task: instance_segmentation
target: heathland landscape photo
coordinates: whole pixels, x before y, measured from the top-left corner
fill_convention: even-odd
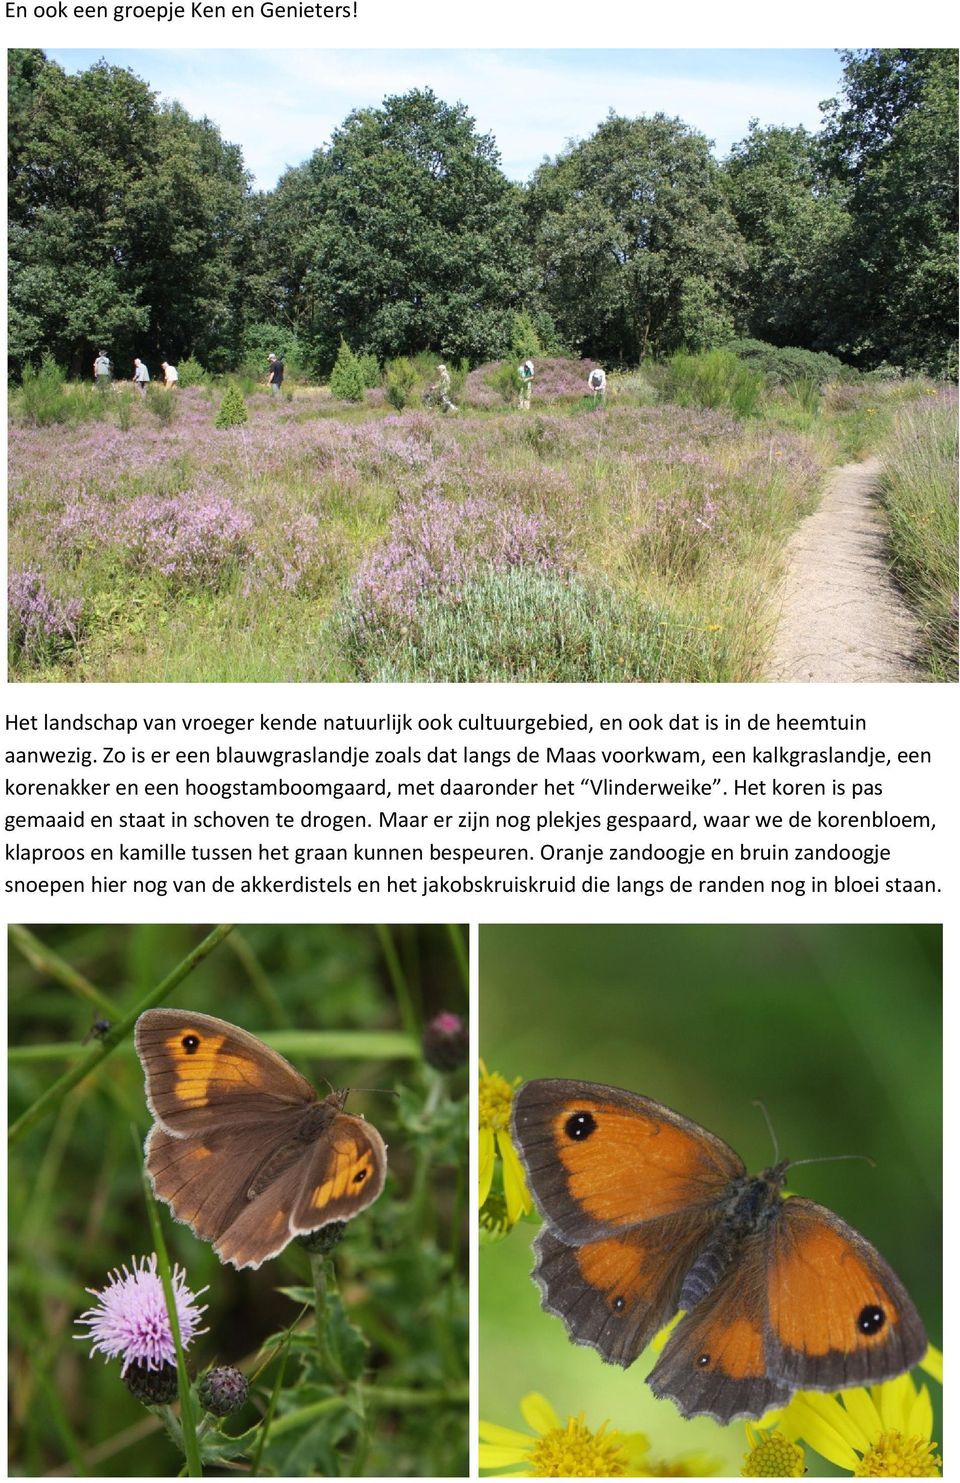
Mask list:
[[[831,54],[835,83],[813,126],[782,116],[752,118],[722,149],[678,111],[635,101],[585,119],[579,104],[544,158],[520,180],[506,172],[497,138],[477,124],[465,65],[461,94],[443,96],[430,82],[366,99],[264,187],[219,120],[160,93],[140,71],[109,58],[74,66],[33,49],[9,52],[9,659],[17,681],[570,681],[955,680],[957,671],[956,53],[937,50],[881,49]],[[250,102],[268,127],[285,100],[269,88]]]

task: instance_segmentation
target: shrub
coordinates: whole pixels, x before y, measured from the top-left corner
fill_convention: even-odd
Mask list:
[[[389,647],[376,660],[367,678],[381,682],[654,682],[659,680],[712,678],[709,638],[700,631],[691,643],[689,630],[675,623],[668,612],[654,604],[629,599],[607,587],[530,565],[498,571],[488,566],[466,585],[455,603],[433,595],[423,604],[414,633]]]
[[[821,388],[829,382],[857,374],[851,368],[846,366],[837,358],[824,352],[816,352],[797,347],[780,347],[755,339],[740,339],[726,342],[724,349],[755,370],[760,372],[768,385],[789,388],[801,380],[811,380]]]
[[[175,397],[170,390],[156,384],[151,384],[147,391],[146,402],[148,408],[161,426],[167,426],[171,424],[175,415]]]
[[[210,381],[210,375],[199,361],[195,357],[191,356],[180,362],[177,367],[179,376],[179,387],[184,388],[201,385],[208,385]]]
[[[243,425],[248,421],[248,415],[243,395],[238,385],[231,383],[226,387],[215,421],[216,428],[225,428]]]
[[[380,385],[381,373],[379,362],[376,356],[369,352],[363,352],[356,357],[357,365],[359,372],[362,377],[365,388],[374,388]]]
[[[763,383],[762,374],[745,366],[731,351],[713,350],[699,355],[678,352],[670,359],[664,390],[666,400],[682,406],[694,405],[711,408],[727,407],[740,416],[750,416],[758,409]]]
[[[366,388],[366,383],[361,363],[345,340],[341,340],[339,352],[330,377],[330,392],[335,399],[353,402],[362,402]]]
[[[20,404],[27,421],[37,426],[44,426],[69,421],[68,398],[64,389],[65,373],[49,353],[44,353],[39,369],[27,364],[23,370]]]
[[[389,362],[386,375],[386,399],[395,410],[400,411],[407,405],[411,397],[416,378],[414,367],[410,360],[404,356]]]
[[[131,388],[127,386],[120,389],[116,396],[115,401],[118,417],[118,425],[122,431],[129,431],[133,421],[134,413],[135,397],[140,394],[135,394]]]
[[[524,310],[514,314],[509,352],[510,357],[519,363],[529,357],[535,358],[541,354],[543,347],[535,324],[529,312]]]

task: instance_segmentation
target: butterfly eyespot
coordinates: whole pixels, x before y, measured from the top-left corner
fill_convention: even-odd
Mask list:
[[[884,1326],[886,1322],[886,1316],[884,1311],[881,1307],[874,1305],[867,1305],[860,1311],[857,1321],[857,1326],[861,1333],[868,1335],[873,1335],[879,1332]]]
[[[625,1310],[626,1304],[624,1297],[621,1295],[617,1295],[612,1302],[613,1311],[619,1314]]]
[[[703,1368],[707,1367],[710,1363],[710,1357],[709,1353],[701,1353],[697,1358],[696,1363],[698,1367]]]
[[[188,1034],[183,1037],[181,1043],[183,1048],[187,1054],[193,1054],[199,1049],[200,1043],[199,1037],[193,1034]]]
[[[353,1183],[358,1184],[362,1183],[367,1178],[368,1172],[366,1169],[360,1169],[354,1176]]]
[[[587,1138],[596,1130],[597,1124],[592,1114],[588,1112],[577,1112],[570,1116],[565,1125],[565,1132],[568,1138],[574,1141],[580,1141]]]

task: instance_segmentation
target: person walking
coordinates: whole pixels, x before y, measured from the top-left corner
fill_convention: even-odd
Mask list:
[[[534,365],[532,359],[526,358],[518,368],[518,373],[520,381],[520,387],[519,404],[522,409],[529,410],[531,403],[531,397],[534,372]]]
[[[271,352],[268,357],[269,365],[269,372],[268,381],[272,395],[280,396],[284,373],[284,361]]]
[[[166,388],[169,389],[177,385],[179,380],[179,376],[177,367],[165,361],[161,361],[161,367],[164,373],[164,383]]]
[[[593,394],[594,406],[604,403],[605,399],[607,380],[605,372],[601,367],[597,366],[590,371],[587,383],[589,391]]]
[[[148,369],[145,364],[138,358],[134,358],[134,373],[133,378],[134,384],[139,390],[145,396],[150,378]]]
[[[95,384],[101,389],[107,389],[112,382],[112,365],[105,351],[100,350],[93,363],[93,375]]]
[[[451,388],[451,379],[449,371],[445,364],[437,365],[438,378],[431,388],[431,392],[437,397],[444,411],[456,413],[459,409],[452,401],[450,396]]]

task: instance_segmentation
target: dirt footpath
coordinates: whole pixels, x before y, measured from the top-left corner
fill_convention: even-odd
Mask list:
[[[818,510],[799,527],[786,546],[786,575],[779,595],[780,613],[765,678],[772,681],[811,682],[909,682],[923,678],[914,658],[919,648],[919,632],[913,617],[888,575],[883,513],[873,497],[880,465],[875,459],[840,467],[831,476]]]

